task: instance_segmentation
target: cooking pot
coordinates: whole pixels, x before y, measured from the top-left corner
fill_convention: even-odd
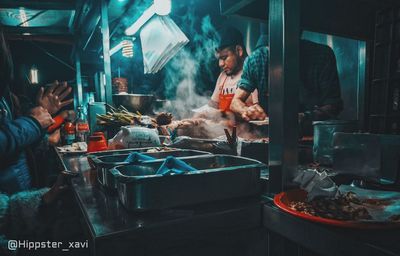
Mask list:
[[[319,121],[313,122],[314,132],[313,157],[314,161],[319,163],[322,165],[332,165],[333,161],[333,136],[335,132],[348,132],[346,133],[356,132],[358,129],[358,120],[327,120],[325,121]]]
[[[114,94],[113,97],[113,101],[116,106],[122,105],[124,107],[128,110],[134,112],[138,111],[142,114],[152,114],[153,110],[153,104],[155,100],[155,99],[154,95],[150,94]]]

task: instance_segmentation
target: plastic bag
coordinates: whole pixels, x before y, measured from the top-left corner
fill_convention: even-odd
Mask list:
[[[150,147],[156,147],[161,145],[157,130],[144,127],[136,126],[124,126],[109,142],[109,150],[118,149],[137,148]]]

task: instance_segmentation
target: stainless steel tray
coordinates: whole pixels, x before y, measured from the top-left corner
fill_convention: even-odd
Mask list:
[[[249,196],[260,193],[260,172],[267,167],[261,162],[251,159],[236,156],[224,155],[205,155],[201,156],[182,158],[185,162],[198,170],[198,171],[177,175],[172,175],[164,176],[156,173],[164,160],[160,160],[135,165],[117,166],[109,171],[114,176],[117,186],[119,199],[128,210],[136,211],[155,210],[219,200]]]
[[[146,147],[142,148],[126,149],[112,150],[102,151],[89,153],[87,154],[87,158],[90,166],[94,169],[96,169],[95,162],[94,164],[94,159],[103,156],[107,156],[121,154],[128,154],[132,152],[140,152],[157,151],[176,150],[181,150],[181,149],[166,147]]]
[[[166,147],[145,147],[143,148],[135,148],[127,149],[111,150],[103,151],[88,153],[87,156],[89,158],[116,154],[120,154],[132,152],[146,152],[150,150],[153,150],[161,152],[161,151],[172,150],[180,150],[176,148]]]
[[[132,150],[130,151],[125,151],[121,154],[116,154],[114,151],[112,154],[92,157],[93,165],[97,171],[97,175],[99,183],[104,186],[110,189],[116,189],[116,185],[113,177],[108,171],[109,169],[119,165],[127,165],[132,164],[125,161],[131,152],[138,152],[138,150]],[[144,155],[152,157],[158,159],[164,159],[169,156],[180,158],[185,157],[196,156],[209,154],[211,153],[201,151],[176,149],[176,150],[161,151],[153,152],[139,151]]]
[[[265,142],[257,141],[242,141],[236,145],[237,147],[229,145],[226,140],[212,139],[208,139],[192,138],[184,136],[180,136],[171,146],[175,148],[190,149],[196,149],[209,152],[216,154],[221,154],[238,155],[258,160],[265,163],[268,163],[268,149],[269,143]],[[240,150],[238,147],[240,143]]]

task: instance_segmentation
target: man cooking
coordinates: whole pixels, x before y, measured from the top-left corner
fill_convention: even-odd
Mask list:
[[[312,134],[312,128],[311,124],[313,120],[319,120],[336,119],[343,108],[335,56],[331,48],[305,40],[300,40],[300,73],[301,85],[299,89],[299,120],[304,133]],[[235,94],[230,108],[233,112],[239,114],[245,121],[254,120],[263,120],[267,117],[268,109],[267,99],[268,95],[268,55],[267,38],[264,34],[258,42],[256,50],[245,61],[241,79],[238,84],[238,89]],[[248,107],[246,102],[250,95],[257,88],[260,94],[259,103]]]
[[[198,114],[194,117],[209,117],[213,114],[225,113],[229,112],[231,103],[237,89],[237,84],[242,74],[244,61],[247,56],[247,52],[243,42],[243,37],[240,31],[232,27],[226,27],[220,31],[220,43],[216,50],[216,56],[218,60],[218,64],[221,69],[221,72],[217,80],[214,91],[207,105],[218,111],[204,111]],[[244,104],[250,106],[258,102],[257,90],[253,90],[251,97],[247,97]]]

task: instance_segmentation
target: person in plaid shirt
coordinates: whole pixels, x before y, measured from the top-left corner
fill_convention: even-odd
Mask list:
[[[305,40],[300,40],[300,73],[301,85],[299,89],[299,118],[302,123],[310,129],[311,121],[318,120],[336,119],[343,107],[335,55],[333,51],[330,47]],[[268,55],[267,38],[264,34],[258,42],[256,50],[246,60],[244,64],[242,77],[238,84],[238,87],[231,105],[231,110],[240,115],[245,121],[254,120],[263,120],[267,117],[268,109]],[[259,92],[259,103],[249,107],[243,103],[256,88]]]

